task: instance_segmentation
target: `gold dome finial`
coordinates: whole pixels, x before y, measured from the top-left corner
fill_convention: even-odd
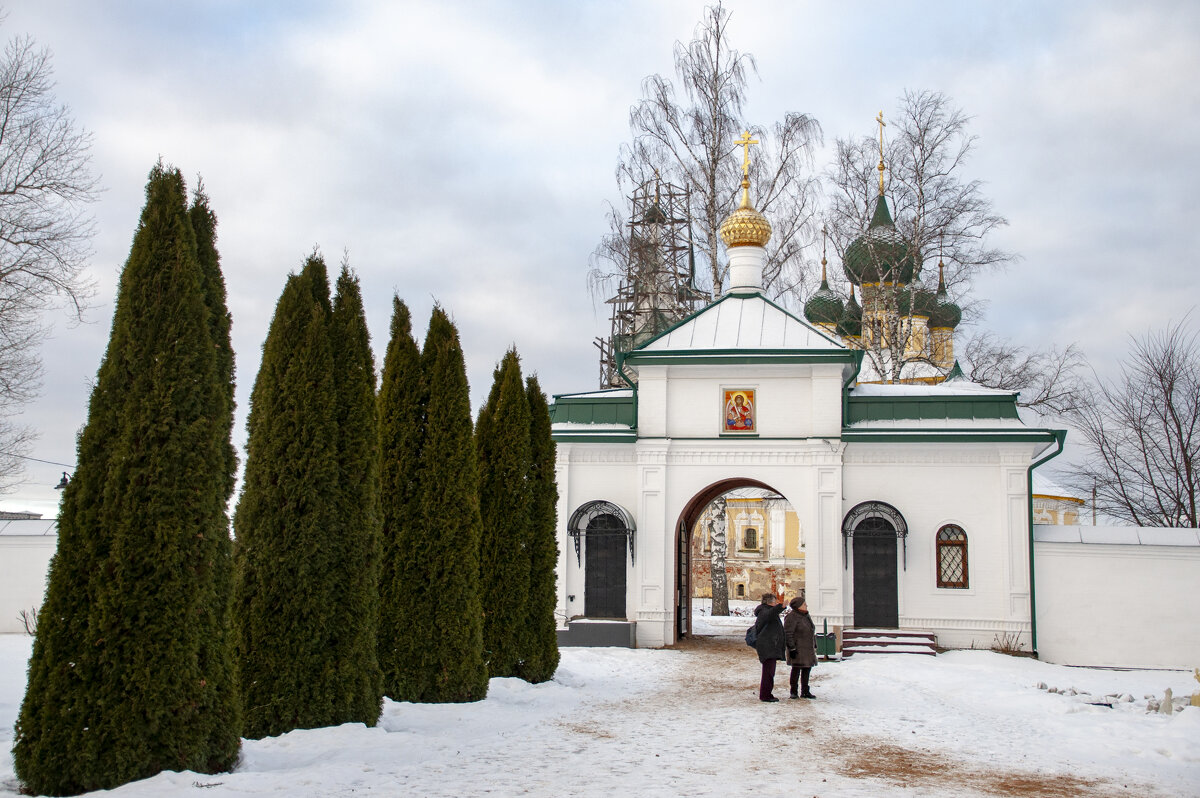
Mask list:
[[[750,132],[746,130],[735,144],[744,148],[742,168],[743,176],[741,183],[742,195],[738,209],[725,219],[720,228],[720,234],[727,247],[746,246],[765,246],[771,235],[771,226],[763,215],[753,208],[749,199],[750,182],[749,177],[749,145],[760,143],[752,138]]]
[[[822,247],[822,258],[821,262],[822,268],[822,283],[827,282],[826,271],[826,267],[827,263],[826,258],[827,228],[827,224],[823,224],[822,229],[823,240]]]
[[[879,196],[884,195],[884,152],[883,129],[886,125],[883,119],[882,109],[876,117],[879,127],[879,140],[880,158],[878,166],[879,178]]]

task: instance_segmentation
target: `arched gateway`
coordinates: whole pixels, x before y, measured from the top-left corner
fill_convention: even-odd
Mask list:
[[[803,533],[806,595],[815,621],[835,629],[857,625],[896,626],[933,632],[942,646],[989,645],[999,632],[1028,644],[1031,627],[1029,476],[1034,457],[1060,440],[1054,431],[1028,428],[1018,419],[1015,393],[992,390],[938,373],[923,384],[868,384],[863,353],[877,324],[837,322],[827,301],[815,327],[768,299],[762,292],[762,270],[770,227],[743,194],[742,205],[721,228],[730,258],[728,293],[663,332],[617,355],[617,368],[629,387],[556,396],[552,408],[560,518],[559,612],[565,623],[589,620],[643,647],[670,644],[689,632],[688,531],[711,499],[737,486],[769,487],[790,502]],[[856,257],[909,250],[874,246],[896,236],[881,196],[872,225]],[[845,305],[861,314],[881,289],[861,267],[851,278],[862,283],[864,306]],[[971,547],[939,545],[939,532],[950,527]],[[948,327],[931,332],[943,358],[951,351]],[[909,304],[941,302],[935,321],[953,316],[946,301],[921,295]]]

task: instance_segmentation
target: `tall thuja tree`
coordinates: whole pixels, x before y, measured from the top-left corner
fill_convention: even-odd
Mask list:
[[[58,795],[112,787],[168,769],[216,772],[232,767],[238,752],[238,715],[226,629],[228,524],[224,508],[231,477],[228,452],[231,406],[227,381],[231,370],[217,365],[222,343],[213,339],[211,317],[216,307],[206,286],[181,174],[160,164],[151,171],[145,207],[120,282],[109,345],[90,400],[87,423],[79,438],[75,477],[65,491],[60,509],[59,537],[30,666],[27,693],[15,728],[14,765],[27,790]]]
[[[220,417],[224,427],[221,438],[225,464],[222,472],[226,478],[223,495],[223,506],[227,507],[235,488],[238,459],[232,439],[234,420],[234,354],[231,341],[232,320],[226,304],[226,289],[217,248],[217,221],[202,183],[198,178],[188,213],[195,236],[209,326],[220,383],[229,411]],[[205,619],[214,635],[218,633],[228,641],[220,651],[220,660],[213,663],[213,667],[233,669],[231,623],[233,570],[232,565],[232,540],[227,533],[214,541],[218,549],[216,556],[225,564],[215,572],[218,580],[215,596],[219,604]],[[236,721],[228,731],[240,736],[241,724],[240,691],[231,672],[227,680],[232,686],[221,694],[228,705],[220,710]]]
[[[425,418],[425,438],[420,457],[420,495],[418,509],[418,534],[425,538],[420,550],[422,566],[427,574],[425,606],[419,610],[428,616],[430,635],[420,642],[426,647],[422,665],[426,681],[418,700],[430,702],[459,702],[481,700],[487,695],[488,675],[483,659],[479,563],[480,529],[477,464],[464,359],[456,328],[441,308],[434,308],[422,353],[422,366],[428,390]]]
[[[309,257],[300,273],[289,276],[264,343],[260,369],[251,395],[245,475],[234,523],[237,540],[235,559],[234,621],[237,635],[237,658],[245,716],[244,736],[258,738],[337,722],[343,715],[336,704],[335,667],[340,652],[331,648],[344,615],[334,604],[338,593],[333,582],[343,575],[336,563],[339,549],[336,539],[343,529],[338,464],[337,392],[329,331],[331,310],[325,263],[316,255]]]
[[[412,335],[410,311],[400,297],[393,297],[393,315],[378,399],[381,458],[381,501],[382,537],[378,660],[383,674],[383,694],[399,701],[416,701],[429,692],[430,674],[425,665],[426,642],[434,632],[426,609],[430,603],[424,548],[430,542],[420,530],[420,463],[424,437],[424,411],[427,400],[421,365],[421,354]]]
[[[555,474],[556,460],[555,446],[551,436],[551,421],[546,397],[535,376],[531,376],[525,381],[530,417],[530,465],[528,479],[528,489],[530,497],[530,519],[528,545],[530,568],[525,642],[517,675],[532,683],[544,682],[553,677],[559,662],[557,641],[556,600],[556,570],[558,557],[556,512],[558,496]]]
[[[527,608],[530,583],[530,493],[528,481],[531,465],[530,438],[530,411],[516,350],[507,352],[495,374],[495,382],[487,405],[481,413],[476,438],[480,469],[479,503],[482,520],[482,544],[480,550],[480,566],[484,611],[483,642],[489,675],[493,677],[516,677],[527,646]]]
[[[338,517],[341,527],[331,540],[333,571],[330,575],[334,606],[341,616],[331,629],[334,678],[330,688],[335,691],[333,723],[362,722],[372,726],[381,714],[382,684],[377,651],[379,611],[380,522],[379,489],[380,454],[376,400],[375,368],[358,279],[344,263],[338,279],[331,321],[331,336],[337,403],[339,495]]]

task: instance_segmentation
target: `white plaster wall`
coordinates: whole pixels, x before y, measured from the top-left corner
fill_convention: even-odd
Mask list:
[[[898,606],[900,627],[932,630],[943,647],[991,647],[1000,635],[1015,634],[1029,649],[1028,546],[1025,475],[1034,448],[1027,444],[944,444],[848,444],[839,521],[858,503],[871,500],[889,503],[904,516],[909,532],[898,553]],[[968,536],[968,589],[937,588],[936,534],[944,524],[957,524]],[[839,530],[838,553],[846,599],[845,614],[836,622],[853,625],[853,581],[852,546],[847,546],[844,561]]]
[[[678,439],[714,438],[723,431],[724,412],[723,389],[751,388],[756,390],[756,419],[760,438],[838,437],[840,433],[841,397],[841,365],[814,365],[743,367],[735,371],[727,367],[707,366],[644,366],[639,373],[638,413],[639,436],[643,438],[668,437]]]
[[[0,634],[24,633],[24,628],[17,615],[21,611],[41,607],[45,591],[49,563],[56,550],[57,536],[53,535],[38,536],[0,536]]]
[[[561,443],[557,447],[556,473],[559,493],[558,520],[559,561],[557,587],[558,599],[557,616],[560,623],[584,613],[584,571],[576,557],[573,541],[567,534],[567,527],[572,513],[581,506],[592,501],[602,500],[618,504],[633,516],[638,526],[635,548],[639,549],[646,545],[638,508],[636,461],[637,454],[635,444]],[[627,610],[632,618],[635,610],[632,599],[634,578],[632,567],[627,562]]]
[[[1071,665],[1189,669],[1200,665],[1200,622],[1196,613],[1200,603],[1200,547],[1037,542],[1035,549],[1039,657],[1045,661]]]

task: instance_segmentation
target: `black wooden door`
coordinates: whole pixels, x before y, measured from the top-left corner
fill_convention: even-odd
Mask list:
[[[897,570],[897,533],[891,523],[881,518],[866,518],[853,531],[854,595],[854,624],[858,627],[898,627]]]
[[[626,549],[628,540],[622,522],[615,515],[598,515],[589,522],[585,535],[585,617],[626,619]]]
[[[690,539],[686,529],[681,524],[677,532],[676,605],[676,638],[681,639],[691,634],[691,628],[689,610],[691,591],[691,562]]]

